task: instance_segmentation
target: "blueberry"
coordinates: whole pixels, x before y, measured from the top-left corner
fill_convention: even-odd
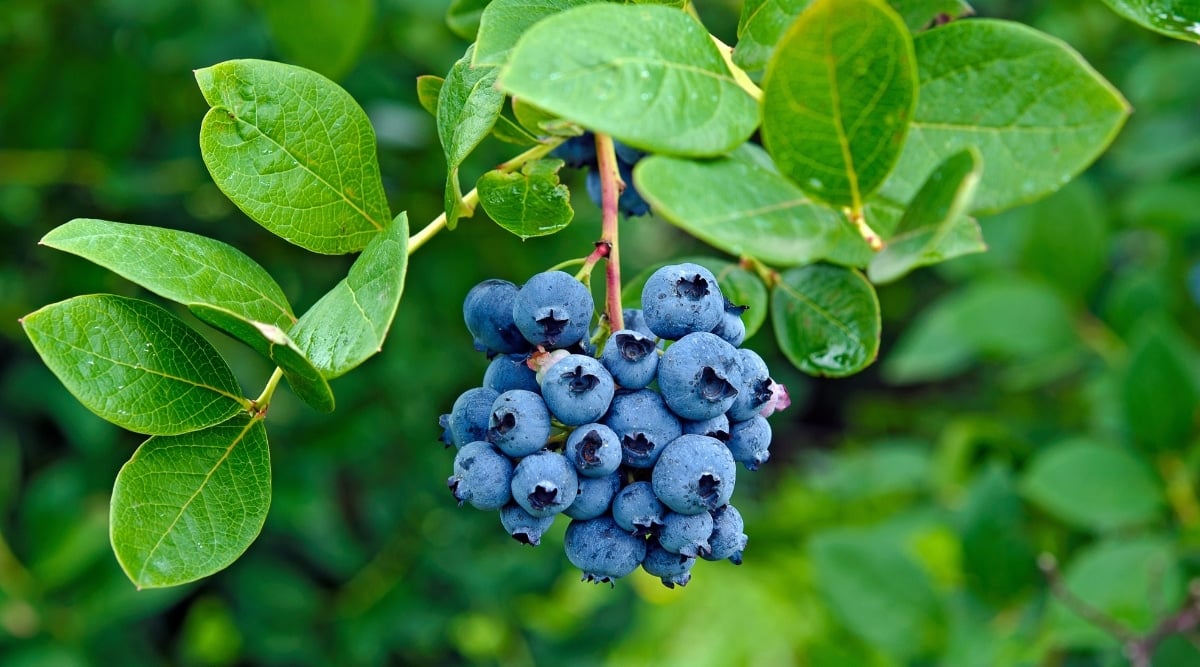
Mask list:
[[[659,357],[655,340],[633,330],[625,329],[614,332],[609,338],[599,359],[622,389],[643,389],[655,379]]]
[[[660,389],[669,408],[683,419],[697,421],[707,420],[726,412],[733,406],[738,393],[737,383],[741,378],[737,350],[720,338],[710,333],[702,332],[689,334],[668,347],[660,360],[657,377]]]
[[[654,334],[662,338],[677,340],[692,332],[710,332],[720,322],[724,312],[724,299],[718,287],[716,279],[708,269],[692,263],[665,266],[654,272],[647,281],[643,289],[641,303],[647,325]]]
[[[511,500],[511,482],[514,472],[513,463],[489,443],[482,441],[469,442],[458,450],[454,462],[454,474],[447,479],[447,484],[461,507],[464,501],[481,510],[498,510]]]
[[[526,364],[528,354],[512,354],[510,355],[497,355],[491,362],[485,372],[483,380],[484,386],[501,393],[512,389],[521,389],[540,393],[540,387],[536,379],[534,371]]]
[[[614,497],[621,485],[621,476],[618,472],[602,477],[597,478],[585,477],[579,477],[579,493],[575,501],[562,512],[570,518],[583,520],[596,518],[608,512]]]
[[[597,421],[608,411],[615,389],[612,376],[596,358],[573,353],[553,364],[546,372],[542,382],[542,394],[548,408],[559,421],[567,425],[579,425]]]
[[[620,141],[614,140],[614,151],[618,160],[623,163],[632,167],[634,165],[647,155],[647,153],[631,146]]]
[[[500,353],[518,353],[529,349],[530,345],[521,334],[513,320],[513,305],[518,289],[512,282],[496,279],[489,279],[478,284],[469,291],[464,301],[463,309],[464,317],[468,330],[473,336],[475,349],[491,354]]]
[[[727,415],[723,413],[707,420],[697,421],[682,421],[683,434],[693,434],[704,435],[715,438],[723,442],[727,442],[730,437],[730,423]]]
[[[507,391],[497,396],[491,407],[487,432],[487,440],[493,443],[506,454],[512,457],[526,456],[543,449],[551,433],[550,414],[541,396],[533,392],[518,389]]]
[[[657,497],[650,482],[636,481],[619,490],[612,502],[612,516],[621,528],[639,536],[645,536],[655,532],[662,523],[666,509]]]
[[[499,395],[496,391],[482,387],[467,390],[456,399],[446,425],[449,430],[451,440],[455,446],[460,447],[470,442],[487,439],[488,425],[493,403]]]
[[[597,159],[594,134],[590,132],[585,132],[578,136],[568,138],[560,144],[550,153],[551,157],[561,159],[567,167],[578,168],[596,165]]]
[[[765,363],[757,353],[748,349],[738,349],[736,353],[740,371],[734,383],[737,390],[737,395],[728,411],[730,419],[734,421],[745,421],[758,414],[772,397],[772,388],[773,381],[769,376],[769,372]]]
[[[553,524],[554,515],[542,517],[534,517],[516,503],[510,503],[501,508],[500,513],[501,524],[511,537],[519,542],[537,547],[543,534]]]
[[[681,514],[695,514],[705,511],[711,511],[727,503],[732,494],[736,480],[736,469],[734,460],[728,448],[718,440],[705,436],[688,434],[681,436],[666,446],[652,472],[653,489],[660,500],[672,510]]]
[[[625,185],[618,198],[618,210],[627,217],[635,217],[645,215],[651,211],[649,205],[637,190],[634,184],[631,165],[618,161],[618,172]],[[585,186],[590,199],[598,206],[602,206],[602,190],[601,177],[598,169],[592,169],[587,172],[585,179]]]
[[[617,471],[622,461],[623,451],[616,433],[607,426],[597,423],[583,425],[575,429],[567,439],[564,453],[575,467],[580,476],[593,478],[607,476]]]
[[[624,329],[636,331],[644,336],[653,340],[658,341],[658,337],[651,331],[646,323],[643,311],[640,309],[628,308],[622,310]]]
[[[632,535],[621,529],[609,515],[589,520],[574,520],[567,527],[564,540],[564,547],[569,561],[583,571],[583,580],[598,583],[609,583],[634,571],[641,563],[646,555],[647,545],[646,540]]]
[[[569,274],[561,271],[549,271],[534,275],[518,291],[513,302],[513,318],[522,335],[532,344],[549,348],[565,348],[580,342],[586,337],[594,309],[594,302],[589,289]]]
[[[564,456],[556,452],[542,451],[527,456],[519,461],[513,473],[511,484],[512,497],[519,505],[533,516],[538,517],[552,516],[563,511],[575,501],[578,493],[578,478],[574,468]]]
[[[681,435],[682,431],[679,421],[668,409],[659,393],[649,389],[616,392],[609,411],[603,422],[617,434],[623,449],[623,464],[631,468],[652,468],[666,445]]]
[[[714,523],[711,515],[707,512],[689,515],[669,511],[663,518],[663,524],[658,535],[658,541],[667,551],[693,557],[710,552],[709,539],[713,531]]]
[[[646,554],[641,564],[643,569],[650,575],[658,577],[667,588],[673,588],[677,585],[684,586],[691,580],[691,570],[695,561],[694,557],[679,554],[668,551],[652,540],[648,545]]]
[[[749,420],[733,423],[727,444],[734,459],[742,464],[749,470],[754,471],[769,459],[769,447],[772,435],[770,425],[764,417],[756,414]]]
[[[748,542],[747,536],[743,533],[744,527],[743,520],[737,509],[731,505],[727,505],[712,512],[714,528],[709,540],[711,551],[707,554],[700,554],[703,559],[714,561],[727,559],[739,566],[742,562],[742,553]]]
[[[745,340],[747,331],[741,315],[749,306],[738,306],[725,299],[724,304],[724,311],[717,325],[713,328],[712,332],[736,347],[741,345]]]

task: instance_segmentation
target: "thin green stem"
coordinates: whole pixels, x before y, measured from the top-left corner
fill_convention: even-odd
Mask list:
[[[252,412],[255,417],[259,417],[264,416],[269,406],[271,400],[283,376],[283,368],[276,367],[259,397],[252,402]]]
[[[620,178],[613,140],[609,135],[598,132],[595,136],[599,171],[601,179],[601,196],[602,222],[601,239],[597,243],[597,251],[606,247],[606,311],[612,330],[620,330],[624,328],[621,298],[621,286],[618,233],[619,225],[619,200],[620,192],[625,185]]]
[[[496,169],[504,173],[510,173],[519,169],[527,163],[544,157],[565,140],[564,138],[553,138],[526,151],[499,165]],[[410,236],[408,243],[408,254],[413,253],[446,227],[447,217],[444,212],[419,231]],[[479,201],[479,194],[476,187],[463,196],[462,203],[465,210],[473,212]]]
[[[586,263],[587,257],[575,258],[563,261],[547,269],[547,271],[558,271],[563,270],[572,266],[580,265]]]

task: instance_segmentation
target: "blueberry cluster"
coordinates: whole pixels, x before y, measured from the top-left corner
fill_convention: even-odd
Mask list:
[[[571,275],[556,270],[535,275],[520,288],[504,280],[487,280],[471,289],[464,303],[464,317],[477,349],[492,357],[481,386],[465,391],[441,419],[444,443],[458,448],[448,485],[458,501],[485,510],[499,510],[502,525],[517,541],[534,546],[560,513],[572,519],[564,535],[567,558],[592,582],[611,582],[641,567],[669,587],[687,584],[695,559],[740,561],[746,542],[741,515],[729,502],[735,486],[737,461],[751,471],[766,461],[772,433],[765,416],[787,405],[786,391],[769,377],[767,366],[755,352],[738,348],[746,333],[739,316],[743,309],[730,304],[722,295],[714,276],[702,266],[687,263],[663,267],[648,279],[642,295],[643,310],[624,310],[625,328],[609,334],[598,354],[588,336],[595,305],[588,289]]]
[[[585,184],[589,197],[597,206],[601,206],[601,184],[594,136],[593,132],[586,132],[579,136],[571,137],[554,149],[550,156],[564,160],[565,165],[572,168],[588,168]],[[649,204],[644,200],[634,185],[632,175],[633,166],[644,157],[646,153],[615,140],[614,145],[620,178],[626,186],[618,198],[618,209],[626,216],[640,216],[648,214],[650,210]]]

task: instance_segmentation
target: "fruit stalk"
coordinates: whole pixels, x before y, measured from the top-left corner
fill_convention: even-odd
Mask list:
[[[623,314],[621,300],[621,288],[618,233],[619,211],[618,207],[620,192],[624,185],[621,181],[612,137],[602,133],[595,134],[598,164],[601,180],[601,198],[602,220],[601,238],[599,243],[607,247],[606,280],[606,310],[613,331],[624,329]]]

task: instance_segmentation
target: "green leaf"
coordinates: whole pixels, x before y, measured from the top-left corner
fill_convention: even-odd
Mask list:
[[[974,13],[972,9],[964,0],[888,0],[888,4],[899,14],[910,31],[915,33],[927,27],[933,22],[943,16],[953,19]]]
[[[903,440],[876,442],[858,451],[842,450],[828,460],[828,464],[815,469],[808,482],[815,490],[833,497],[839,503],[858,502],[905,494],[915,494],[928,490],[933,473],[933,467],[927,443]]]
[[[1136,331],[1131,342],[1128,363],[1121,380],[1121,402],[1129,431],[1138,445],[1151,450],[1185,451],[1191,444],[1197,421],[1197,407],[1200,403],[1200,391],[1190,370],[1194,353],[1173,326],[1154,322],[1147,322]]]
[[[881,324],[878,298],[870,283],[856,270],[822,264],[814,264],[785,271],[773,289],[771,301],[772,320],[777,340],[782,351],[797,368],[812,375],[839,377],[857,373],[874,361],[879,349]]]
[[[22,318],[23,328],[46,365],[84,406],[102,418],[131,431],[154,435],[173,435],[201,429],[224,421],[249,406],[228,364],[202,336],[162,308],[144,301],[119,296],[98,294],[79,296],[42,308]]]
[[[639,192],[660,216],[714,247],[734,255],[747,255],[776,266],[790,266],[824,260],[844,265],[865,266],[873,253],[841,213],[811,200],[791,182],[766,168],[740,159],[724,158],[708,161],[697,161],[658,155],[645,158],[634,169],[634,180]]]
[[[990,226],[1020,226],[1026,229],[1019,249],[1021,265],[1032,273],[1043,276],[1066,295],[1081,299],[1087,296],[1109,270],[1110,250],[1108,229],[1109,197],[1085,177],[1081,177],[1052,195],[1031,205],[1006,212],[986,224]]]
[[[417,77],[417,91],[418,101],[421,107],[436,118],[437,114],[437,104],[440,93],[444,83],[444,78],[433,75],[422,75]]]
[[[508,92],[552,113],[646,151],[695,156],[714,155],[728,152],[751,136],[759,121],[756,101],[737,84],[705,28],[687,13],[665,7],[600,3],[584,5],[552,16],[532,26],[518,42],[500,76],[501,86]]]
[[[267,514],[271,493],[271,468],[266,432],[261,419],[240,415],[221,424],[187,434],[153,437],[143,443],[119,472],[113,490],[110,511],[110,537],[117,560],[131,581],[139,588],[154,588],[184,584],[220,571],[239,557],[259,534]]]
[[[1080,551],[1068,564],[1063,573],[1064,584],[1071,593],[1092,608],[1139,634],[1150,632],[1169,610],[1177,609],[1183,601],[1186,585],[1173,548],[1165,537],[1155,535],[1143,537],[1118,536]],[[1086,619],[1082,619],[1056,599],[1051,606],[1050,627],[1055,645],[1065,647],[1115,648],[1119,640]]]
[[[1036,572],[1030,565],[1036,557],[1027,523],[1028,513],[1022,505],[1011,473],[1007,467],[991,461],[977,473],[967,489],[955,522],[962,541],[962,557],[963,575],[969,590],[1000,608],[1005,603],[1022,597],[1030,586],[1037,583]]]
[[[764,69],[776,45],[783,34],[801,12],[811,4],[813,0],[747,0],[743,5],[737,29],[738,40],[733,52],[733,62],[745,70],[754,71]]]
[[[248,216],[268,230],[297,245],[317,253],[340,254],[361,250],[391,217],[379,173],[374,132],[364,112],[344,89],[319,74],[299,67],[258,60],[233,60],[195,71],[195,77],[211,109],[204,117],[200,138],[202,156],[217,186]]]
[[[1055,517],[1075,527],[1101,532],[1118,530],[1152,522],[1160,516],[1163,499],[1162,484],[1141,459],[1122,449],[1081,438],[1077,438],[1053,444],[1040,450],[1024,474],[1021,483],[1022,494],[1031,502]]]
[[[474,53],[473,66],[502,66],[520,37],[533,25],[543,19],[571,8],[601,0],[494,0],[482,11]]]
[[[319,72],[332,79],[337,79],[350,70],[357,60],[370,31],[374,16],[374,0],[341,0],[334,4],[321,0],[263,0],[261,6],[274,41],[285,61]]]
[[[512,98],[512,111],[519,124],[528,131],[539,136],[547,135],[562,137],[570,137],[583,135],[584,130],[579,125],[571,121],[560,118],[519,98]]]
[[[463,39],[469,41],[474,40],[480,25],[482,13],[491,0],[452,0],[446,14],[446,23],[453,33]]]
[[[497,121],[491,132],[492,136],[501,141],[511,144],[524,147],[531,146],[538,143],[538,139],[529,133],[515,121],[502,114],[497,119]]]
[[[518,145],[527,146],[537,143],[537,138],[527,132],[518,124],[504,115],[499,115],[491,133],[499,140]],[[443,78],[431,75],[422,75],[417,78],[417,93],[419,103],[425,111],[437,118],[437,102],[444,82]]]
[[[978,223],[964,215],[980,179],[983,164],[977,150],[970,148],[950,157],[933,172],[905,211],[893,235],[882,250],[873,257],[868,268],[868,277],[877,284],[896,280],[917,267],[929,265],[963,255],[987,250]]]
[[[1200,3],[1195,0],[1103,0],[1106,4],[1122,17],[1152,31],[1178,39],[1200,44]]]
[[[401,212],[385,232],[374,239],[352,265],[347,276],[302,315],[289,334],[304,354],[326,378],[331,379],[348,372],[379,351],[395,316],[404,286],[407,263],[408,222],[406,213]]]
[[[865,199],[881,185],[900,155],[916,103],[917,81],[911,36],[897,15],[880,0],[818,0],[801,14],[776,47],[763,80],[763,142],[782,173],[812,195],[830,203],[860,210]]]
[[[524,240],[531,237],[549,235],[564,229],[570,222],[574,213],[570,203],[570,189],[559,182],[558,171],[563,165],[563,160],[545,159],[526,163],[519,173],[508,173],[498,170],[489,171],[480,178],[477,184],[479,200],[485,211],[500,226]]]
[[[491,131],[500,116],[505,96],[496,86],[497,69],[493,67],[471,67],[473,47],[469,47],[466,53],[451,69],[439,92],[436,118],[439,137],[447,163],[447,182],[444,202],[448,229],[454,230],[458,219],[469,212],[464,210],[458,172],[460,164]]]
[[[978,213],[994,213],[1052,193],[1089,165],[1109,145],[1131,110],[1119,93],[1064,42],[1023,25],[1004,21],[975,19],[955,22],[920,34],[914,39],[920,82],[919,99],[907,142],[895,168],[880,192],[895,201],[908,201],[939,163],[968,146],[976,146],[983,157],[985,170],[971,211]],[[1017,77],[1023,85],[1011,85]]]
[[[648,267],[631,280],[627,280],[622,290],[622,301],[625,308],[641,308],[641,294],[646,282],[654,271],[669,264],[694,263],[709,269],[715,276],[723,296],[735,305],[747,307],[740,316],[746,328],[747,340],[759,330],[765,321],[768,308],[768,291],[762,280],[754,273],[742,267],[737,263],[722,259],[704,256],[688,256],[657,263]]]

